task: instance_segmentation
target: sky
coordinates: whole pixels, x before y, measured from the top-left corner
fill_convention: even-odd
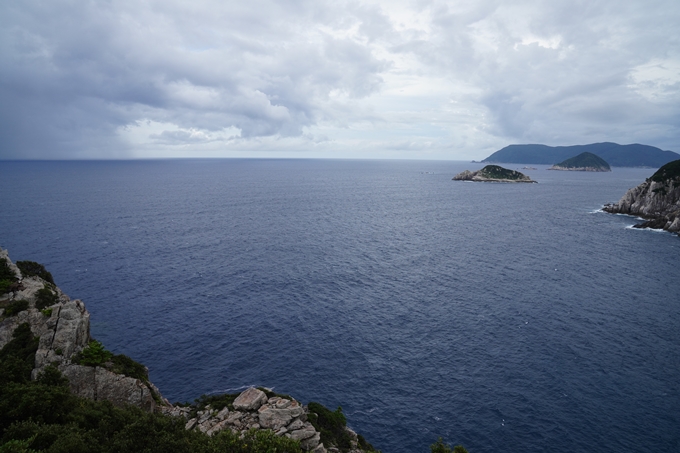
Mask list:
[[[3,0],[0,4],[0,159],[112,159],[202,157],[482,159],[500,148],[515,143],[541,143],[554,146],[600,142],[641,143],[680,153],[680,2],[676,0],[468,0],[464,1],[220,0]]]

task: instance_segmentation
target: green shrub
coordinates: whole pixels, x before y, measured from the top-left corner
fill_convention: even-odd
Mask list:
[[[327,446],[334,445],[343,452],[348,451],[351,447],[351,438],[349,434],[345,429],[346,425],[346,418],[342,412],[342,408],[338,407],[335,411],[331,411],[319,403],[313,402],[308,403],[309,415],[309,420],[315,428],[321,435],[321,441]]]
[[[145,366],[135,361],[126,355],[121,354],[119,355],[113,355],[110,359],[113,365],[109,368],[112,372],[125,375],[126,376],[138,379],[148,383],[148,371]]]
[[[12,270],[9,266],[9,262],[4,258],[0,258],[0,294],[4,294],[8,292],[11,284],[17,281],[16,276]]]
[[[41,289],[37,291],[36,296],[36,308],[40,310],[44,309],[59,302],[59,298],[57,294],[51,288],[45,285]]]
[[[358,434],[358,444],[359,448],[365,451],[376,451],[374,447],[369,443],[366,440],[362,435]]]
[[[0,294],[5,294],[9,292],[9,289],[13,282],[9,279],[2,279],[4,280],[0,280]]]
[[[41,311],[41,312],[44,316],[49,317],[50,317],[53,311],[53,309],[51,308],[47,308],[42,310]]]
[[[7,343],[0,351],[0,389],[8,382],[25,382],[29,380],[34,364],[36,351],[37,351],[39,339],[33,336],[28,323],[22,323],[14,330],[12,340]]]
[[[93,340],[89,342],[87,346],[74,357],[73,362],[77,364],[88,366],[100,366],[111,359],[113,355],[110,351],[106,350],[101,342]]]
[[[451,447],[443,442],[442,438],[439,438],[438,441],[430,446],[431,453],[468,453],[466,449],[460,445],[455,446],[452,450]]]
[[[9,304],[5,309],[3,315],[7,317],[13,316],[17,314],[22,311],[29,309],[29,301],[21,299],[23,300],[15,300],[9,303]]]
[[[36,262],[30,261],[17,261],[16,264],[19,269],[24,277],[37,276],[50,283],[55,284],[51,273],[47,271],[43,265]]]
[[[9,266],[8,260],[4,258],[0,258],[0,281],[8,280],[11,282],[17,281],[17,278],[15,274]]]

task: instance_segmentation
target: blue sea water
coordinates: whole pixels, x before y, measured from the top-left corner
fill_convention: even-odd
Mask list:
[[[450,444],[463,444],[471,452],[680,452],[680,239],[672,234],[628,229],[636,220],[596,211],[651,175],[654,170],[618,168],[607,174],[545,171],[545,165],[527,173],[540,184],[486,184],[451,181],[457,172],[482,166],[462,162],[229,159],[90,162],[0,162],[0,244],[13,258],[43,262],[67,295],[84,300],[92,316],[92,334],[114,352],[126,354],[149,366],[151,379],[171,401],[192,400],[204,393],[236,391],[250,385],[267,386],[305,402],[318,401],[331,408],[341,405],[350,425],[385,453],[427,452],[440,435]]]

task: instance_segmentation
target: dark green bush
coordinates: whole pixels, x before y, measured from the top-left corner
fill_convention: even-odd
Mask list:
[[[319,403],[313,402],[308,403],[309,415],[309,420],[312,424],[321,434],[321,440],[325,446],[335,445],[342,452],[348,451],[351,447],[351,438],[349,434],[345,429],[346,425],[346,418],[342,412],[342,408],[338,407],[335,411],[331,411]]]
[[[113,372],[141,380],[148,383],[148,371],[146,367],[127,356],[122,354],[120,355],[114,355],[109,359],[113,366],[108,369]]]
[[[16,275],[14,273],[10,268],[7,260],[3,258],[0,258],[0,294],[4,294],[8,292],[11,284],[17,281]]]
[[[101,366],[112,358],[113,354],[109,351],[105,349],[102,343],[93,339],[89,344],[72,359],[74,363],[87,366]]]
[[[443,442],[442,438],[439,438],[438,441],[430,446],[431,453],[468,453],[466,449],[460,445],[455,446],[452,450],[451,447]]]
[[[43,265],[36,262],[30,261],[17,261],[16,264],[19,269],[24,277],[37,276],[50,283],[55,284],[51,273],[47,271]]]
[[[40,310],[44,309],[59,302],[58,295],[51,288],[45,285],[41,289],[37,291],[36,296],[36,308]]]
[[[0,351],[0,389],[8,382],[25,382],[30,380],[30,376],[34,365],[35,357],[35,352],[37,351],[39,339],[33,336],[28,323],[22,323],[13,331],[13,339],[4,346]]]
[[[9,289],[13,282],[11,280],[7,279],[2,279],[4,280],[0,280],[0,294],[5,294],[9,292]]]
[[[22,311],[29,309],[29,301],[21,299],[23,300],[15,300],[9,303],[5,309],[3,315],[7,317],[13,316],[17,314]]]
[[[0,280],[9,280],[12,282],[17,281],[16,275],[9,266],[8,260],[4,258],[0,258]]]

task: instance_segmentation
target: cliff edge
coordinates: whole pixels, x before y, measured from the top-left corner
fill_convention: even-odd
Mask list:
[[[150,413],[159,413],[180,419],[185,430],[212,436],[227,430],[245,440],[260,433],[297,441],[301,450],[314,452],[363,453],[375,450],[365,439],[346,426],[346,420],[340,408],[333,412],[317,403],[302,404],[288,395],[278,395],[266,389],[249,388],[239,394],[203,396],[193,405],[172,405],[148,379],[148,369],[125,355],[115,355],[90,337],[90,315],[82,301],[72,300],[54,284],[51,274],[40,264],[29,261],[11,262],[7,250],[0,250],[0,359],[6,346],[10,345],[22,329],[33,338],[35,350],[30,379],[40,381],[46,372],[56,369],[68,380],[68,387],[72,395],[96,401],[108,401],[118,408],[133,406]]]
[[[626,193],[617,203],[608,204],[603,207],[604,212],[634,215],[642,218],[646,221],[636,225],[633,225],[637,228],[649,228],[660,229],[680,234],[680,160],[676,160],[665,165],[644,182],[636,187],[629,189]]]

